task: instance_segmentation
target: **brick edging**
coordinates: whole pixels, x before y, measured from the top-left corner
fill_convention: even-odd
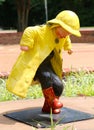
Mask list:
[[[94,43],[94,28],[82,28],[80,31],[82,35],[79,39],[79,37],[75,37],[74,35],[71,35],[71,39],[72,43]],[[7,32],[3,33],[5,32],[0,32],[0,44],[2,45],[6,45],[10,44],[11,45],[15,44],[19,44],[22,34],[22,32],[12,32],[8,33],[10,32],[5,33]]]
[[[81,68],[76,69],[78,68],[71,68],[73,69],[68,68],[64,68],[62,73],[62,77],[70,74],[70,73],[74,73],[82,71],[86,71],[84,72],[89,73],[94,72],[94,68],[90,67],[85,67],[81,69]],[[11,72],[0,72],[0,78],[8,78],[8,77],[10,73]]]

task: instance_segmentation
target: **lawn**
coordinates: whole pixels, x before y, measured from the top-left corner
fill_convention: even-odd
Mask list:
[[[64,77],[64,79],[62,79],[63,84],[64,82],[65,87],[64,91],[62,95],[63,96],[73,97],[74,96],[94,96],[94,72],[90,73],[90,72],[87,73],[83,71],[81,71],[74,73],[72,72]],[[0,101],[16,100],[17,100],[21,99],[18,97],[6,90],[6,80],[8,79],[4,79],[0,78]],[[38,85],[35,85],[29,88],[28,93],[26,99],[34,99],[38,98],[43,97],[42,91],[41,90],[41,86],[37,84]]]

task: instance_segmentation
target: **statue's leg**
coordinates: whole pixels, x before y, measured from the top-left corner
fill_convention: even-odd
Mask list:
[[[61,95],[64,87],[62,82],[59,78],[53,71],[51,67],[47,66],[43,66],[39,68],[37,72],[36,76],[40,82],[42,87],[43,95],[44,93],[45,100],[42,110],[43,112],[50,113],[50,109],[52,108],[52,113],[56,114],[59,113],[60,113],[60,108],[64,106],[63,105],[59,100],[59,98]]]

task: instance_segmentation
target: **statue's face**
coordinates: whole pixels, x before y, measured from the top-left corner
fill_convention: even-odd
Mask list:
[[[69,35],[71,34],[60,26],[59,26],[55,28],[55,32],[58,38],[64,38]]]

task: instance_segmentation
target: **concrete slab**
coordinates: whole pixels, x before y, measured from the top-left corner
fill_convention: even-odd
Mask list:
[[[11,130],[9,129],[18,130],[35,130],[35,128],[33,127],[19,122],[11,119],[4,116],[3,117],[3,113],[5,113],[11,111],[15,111],[24,109],[28,108],[37,107],[41,107],[43,105],[44,99],[45,98],[39,98],[41,99],[24,100],[14,101],[0,102],[0,130]],[[63,103],[65,108],[66,107],[78,110],[85,112],[87,112],[93,114],[94,114],[94,97],[70,97],[70,98],[68,97],[64,98],[66,97],[61,97],[60,101],[61,100]],[[94,130],[94,119],[90,119],[88,120],[80,121],[66,124],[58,125],[57,125],[55,130],[63,130],[64,127],[69,126],[69,129],[67,130],[72,130],[72,126],[74,129],[75,130]],[[37,130],[44,130],[44,128],[40,128]],[[45,128],[45,130],[52,130],[49,128]]]

